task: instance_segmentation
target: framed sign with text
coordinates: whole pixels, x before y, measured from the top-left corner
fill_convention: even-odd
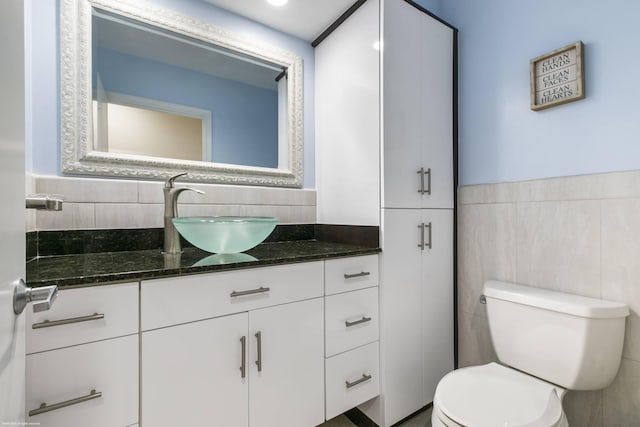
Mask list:
[[[552,107],[584,98],[584,78],[583,43],[579,41],[575,43],[553,51],[530,60],[531,90],[531,109],[535,111]]]

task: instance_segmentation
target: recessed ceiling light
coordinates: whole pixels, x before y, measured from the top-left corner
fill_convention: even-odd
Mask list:
[[[289,1],[287,0],[267,0],[268,3],[274,6],[283,6]]]

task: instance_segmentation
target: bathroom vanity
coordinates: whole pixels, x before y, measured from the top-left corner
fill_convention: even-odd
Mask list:
[[[201,425],[204,419],[211,425],[256,426],[314,426],[379,395],[378,249],[322,242],[275,243],[281,256],[248,262],[195,267],[182,265],[189,274],[180,274],[175,266],[142,272],[120,271],[102,275],[106,277],[139,274],[140,280],[105,284],[96,277],[87,277],[87,286],[74,282],[82,280],[82,268],[77,268],[75,277],[59,278],[60,296],[50,311],[27,314],[27,420],[49,426],[80,425],[89,418],[94,426],[150,426]],[[33,278],[55,260],[42,258],[29,269]],[[137,253],[87,254],[74,257],[134,257],[143,255]],[[282,257],[288,244],[299,259]],[[194,248],[185,248],[185,258],[190,261]],[[46,280],[34,280],[28,284],[46,285]],[[301,246],[308,246],[302,255]]]

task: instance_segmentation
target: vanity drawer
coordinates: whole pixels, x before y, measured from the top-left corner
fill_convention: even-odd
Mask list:
[[[49,427],[78,427],[90,425],[94,427],[123,427],[138,423],[138,372],[139,360],[138,356],[139,340],[138,335],[132,335],[29,355],[26,358],[26,414],[28,422]],[[71,403],[74,399],[86,397],[85,401],[80,402],[39,414],[28,415],[31,411],[39,409],[42,403],[46,403],[47,407],[64,402]],[[100,393],[100,397],[90,398]]]
[[[148,330],[281,304],[323,296],[324,271],[323,262],[293,264],[271,267],[221,272],[216,273],[154,280],[142,283],[141,302],[141,312],[142,330]]]
[[[378,255],[369,255],[367,256],[354,257],[331,260],[327,260],[325,264],[325,294],[328,295],[365,288],[373,286],[378,286]]]
[[[325,297],[325,327],[326,341],[325,352],[327,357],[376,341],[379,336],[378,307],[378,287],[374,287]]]
[[[30,308],[26,308],[26,350],[28,354],[126,335],[138,333],[138,283],[129,283],[105,286],[98,286],[60,291],[50,310],[36,313]]]
[[[326,419],[330,419],[358,405],[379,395],[379,346],[377,341],[363,347],[326,359]]]

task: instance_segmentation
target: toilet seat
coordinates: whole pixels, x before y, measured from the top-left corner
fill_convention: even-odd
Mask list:
[[[438,414],[445,425],[483,427],[553,427],[566,425],[566,418],[562,410],[561,397],[564,392],[562,388],[530,376],[516,370],[493,363],[485,365],[459,369],[448,374],[438,384],[434,399],[434,415]]]

